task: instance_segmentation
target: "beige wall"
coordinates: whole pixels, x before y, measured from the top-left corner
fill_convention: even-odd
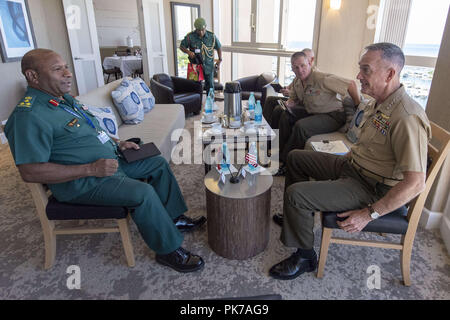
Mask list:
[[[174,57],[173,48],[173,43],[172,26],[171,9],[170,0],[164,0],[164,18],[165,22],[166,38],[167,54],[168,62],[169,74],[174,75],[175,73]],[[213,31],[212,5],[212,0],[183,0],[179,1],[173,1],[178,2],[194,4],[199,4],[200,8],[201,16],[206,19],[207,25],[207,30]]]
[[[126,46],[127,44],[126,39],[129,35],[133,40],[133,46],[140,46],[140,37],[137,4],[136,0],[93,0],[99,44],[100,47],[109,47]]]
[[[71,65],[72,61],[68,39],[67,32],[65,28],[65,19],[62,1],[58,0],[34,0],[28,1],[30,14],[35,35],[37,47],[51,49],[57,52]],[[20,69],[20,62],[4,63],[0,61],[0,73],[2,76],[0,80],[0,96],[2,97],[0,104],[0,120],[5,120],[9,115],[19,100],[22,98],[26,88],[26,83]],[[72,90],[72,94],[77,95],[76,83],[74,83]]]
[[[342,0],[342,2],[340,10],[331,10],[329,4],[329,0],[323,0],[317,59],[317,66],[321,71],[336,74],[347,78],[354,79],[359,71],[358,64],[361,52],[366,45],[373,43],[375,35],[375,29],[371,30],[367,28],[367,21],[369,17],[367,10],[368,6],[372,4],[378,5],[380,0]]]
[[[438,59],[427,105],[426,112],[430,120],[447,130],[450,131],[450,92],[449,88],[450,76],[450,19],[447,19],[447,23],[445,29]],[[448,157],[446,162],[443,167],[435,183],[431,193],[427,200],[426,207],[432,211],[443,212],[450,194],[450,157]],[[449,15],[450,18],[450,10]]]

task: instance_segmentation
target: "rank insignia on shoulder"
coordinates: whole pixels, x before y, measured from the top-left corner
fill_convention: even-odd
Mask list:
[[[26,97],[22,98],[24,99],[16,106],[23,108],[31,108],[34,102],[34,97],[28,96]]]
[[[56,107],[59,106],[59,102],[55,101],[57,100],[52,99],[48,101],[50,102],[49,103]]]

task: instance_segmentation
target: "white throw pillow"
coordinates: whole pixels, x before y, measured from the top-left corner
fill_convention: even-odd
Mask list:
[[[143,104],[138,94],[130,83],[126,78],[126,81],[122,81],[121,85],[119,86],[111,93],[113,101],[116,106],[123,121],[127,124],[137,124],[143,121],[144,117],[144,109]]]
[[[86,106],[91,114],[96,117],[101,127],[109,136],[114,138],[119,139],[118,130],[118,126],[116,118],[114,113],[111,107],[102,107]]]
[[[150,89],[145,82],[145,81],[140,78],[134,78],[131,82],[135,91],[137,92],[143,104],[145,114],[152,110],[155,104],[155,99]],[[129,81],[127,80],[122,80],[125,81]]]

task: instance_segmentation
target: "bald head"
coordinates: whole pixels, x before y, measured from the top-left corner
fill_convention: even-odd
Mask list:
[[[72,75],[67,64],[61,56],[52,50],[44,49],[36,49],[28,52],[22,59],[21,64],[22,72],[25,76],[30,87],[43,91],[52,95],[55,97],[61,97],[65,94],[70,92],[71,89]]]

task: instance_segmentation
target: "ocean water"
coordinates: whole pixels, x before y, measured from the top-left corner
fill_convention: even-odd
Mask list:
[[[440,46],[439,44],[434,45],[408,44],[406,45],[405,45],[403,50],[405,55],[420,56],[438,57]]]

